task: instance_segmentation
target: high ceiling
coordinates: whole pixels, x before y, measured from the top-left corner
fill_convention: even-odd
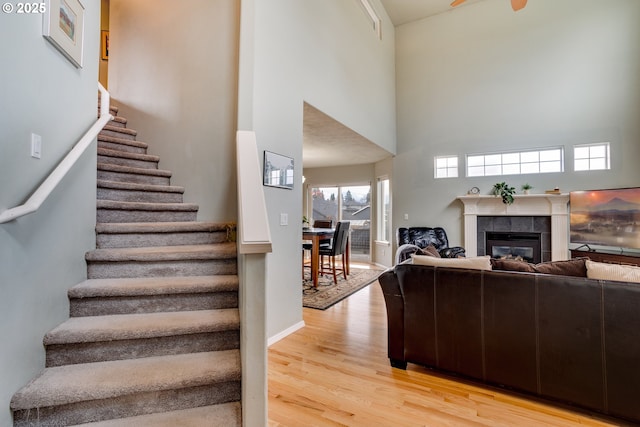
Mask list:
[[[304,108],[303,141],[303,168],[338,166],[374,163],[391,156],[391,154],[370,141],[314,107],[305,103]],[[452,0],[381,0],[384,7],[392,22],[396,26],[452,10],[450,4]],[[482,0],[467,0],[460,7],[478,2]]]

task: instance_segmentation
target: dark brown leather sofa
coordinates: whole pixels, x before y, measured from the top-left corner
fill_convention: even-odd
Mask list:
[[[388,318],[388,354],[392,366],[405,370],[408,362],[422,365],[487,383],[627,420],[640,424],[640,285],[628,283],[538,273],[499,271],[487,271],[418,265],[405,263],[385,271],[379,278],[385,299]]]

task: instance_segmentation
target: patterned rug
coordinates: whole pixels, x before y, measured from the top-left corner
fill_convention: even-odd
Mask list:
[[[310,273],[309,269],[305,269],[305,277],[303,283],[303,306],[315,309],[324,310],[328,308],[352,294],[375,281],[382,271],[381,270],[363,269],[351,268],[347,281],[341,273],[338,276],[338,282],[336,286],[333,281],[333,275],[330,273],[319,276],[318,288],[314,287],[310,279]]]

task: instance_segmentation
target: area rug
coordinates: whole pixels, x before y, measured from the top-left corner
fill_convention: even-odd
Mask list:
[[[338,277],[338,283],[334,285],[332,273],[320,275],[317,289],[313,286],[308,269],[305,269],[305,276],[303,282],[303,306],[315,309],[324,310],[328,308],[352,294],[375,281],[381,273],[381,270],[363,269],[351,268],[347,281],[341,273]]]

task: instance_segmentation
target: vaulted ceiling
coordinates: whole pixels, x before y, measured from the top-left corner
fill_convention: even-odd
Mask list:
[[[388,152],[356,132],[305,102],[304,107],[303,142],[303,168],[338,166],[374,163],[392,155]],[[380,0],[395,27],[410,22],[453,10],[450,5],[451,0]],[[483,0],[467,0],[461,7]]]
[[[318,167],[338,166],[374,163],[391,156],[391,154],[357,133],[309,104],[304,103],[303,140],[303,167],[307,168]]]

